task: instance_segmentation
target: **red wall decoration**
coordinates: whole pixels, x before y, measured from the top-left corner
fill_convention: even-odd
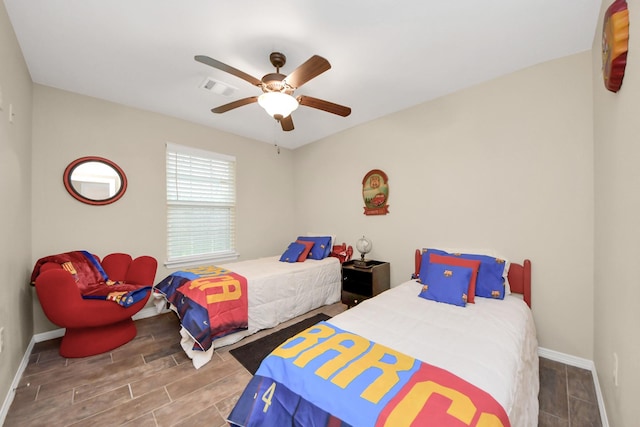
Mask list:
[[[602,50],[603,74],[604,84],[607,90],[614,92],[618,92],[621,86],[625,71],[628,47],[629,31],[629,15],[626,0],[615,0],[609,7],[606,12],[604,18],[602,38]]]
[[[389,213],[387,203],[389,194],[388,177],[382,170],[375,169],[368,172],[363,179],[362,184],[362,194],[365,205],[364,210],[364,215],[384,215]]]

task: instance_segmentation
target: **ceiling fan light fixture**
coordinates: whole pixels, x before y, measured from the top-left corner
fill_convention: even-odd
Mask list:
[[[281,92],[266,92],[258,97],[258,102],[261,107],[265,109],[268,114],[273,117],[279,116],[279,118],[284,118],[289,116],[292,112],[298,108],[299,104],[297,100],[291,95]]]

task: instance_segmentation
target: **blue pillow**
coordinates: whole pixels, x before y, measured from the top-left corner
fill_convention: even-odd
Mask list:
[[[295,263],[306,248],[305,244],[300,243],[292,242],[281,256],[280,261],[283,262]]]
[[[476,283],[476,296],[498,299],[504,299],[505,295],[505,281],[504,276],[506,275],[505,268],[506,264],[505,260],[486,255],[470,254],[460,254],[462,258],[481,261]]]
[[[296,240],[308,241],[315,242],[309,253],[308,258],[312,259],[321,260],[327,257],[331,252],[331,236],[299,236]]]
[[[499,299],[504,299],[505,293],[505,279],[506,273],[505,268],[507,264],[505,260],[491,256],[476,254],[468,254],[448,253],[441,250],[430,248],[423,252],[420,271],[420,279],[427,276],[429,268],[429,257],[431,253],[450,256],[458,257],[471,260],[479,260],[481,263],[477,275],[475,294],[476,296]]]
[[[472,268],[439,264],[431,264],[429,267],[425,277],[421,279],[423,286],[419,296],[426,299],[450,304],[458,306],[465,307],[467,300],[467,294],[473,270]]]
[[[430,260],[430,254],[434,253],[441,255],[450,255],[446,252],[441,250],[428,248],[425,252],[423,249],[422,256],[419,274],[419,282],[424,283],[423,279],[427,277],[427,273],[429,268]]]

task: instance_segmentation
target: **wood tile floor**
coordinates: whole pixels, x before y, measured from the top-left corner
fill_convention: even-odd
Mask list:
[[[540,386],[539,401],[540,405],[539,422],[539,427],[602,427],[593,378],[591,372],[587,370],[567,365],[541,357],[539,366],[540,372]]]
[[[133,341],[109,353],[81,359],[65,359],[58,354],[59,339],[42,342],[35,345],[4,423],[5,427],[22,426],[89,426],[94,427],[122,425],[140,427],[175,426],[227,426],[225,419],[251,376],[229,353],[230,349],[268,334],[271,330],[259,332],[235,345],[216,351],[211,362],[196,371],[179,346],[178,322],[173,312],[162,315],[136,321],[138,335]],[[594,387],[590,372],[541,358],[540,367],[541,386],[539,427],[571,427],[600,426]],[[345,306],[338,303],[314,311],[278,326],[279,329],[320,312],[333,316],[344,310]]]

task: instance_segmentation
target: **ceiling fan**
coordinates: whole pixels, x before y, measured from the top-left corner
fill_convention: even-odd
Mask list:
[[[257,102],[274,118],[279,122],[284,131],[290,131],[294,129],[291,113],[300,105],[318,109],[344,117],[350,115],[351,108],[313,97],[301,95],[293,97],[294,91],[310,80],[330,69],[331,65],[326,59],[318,55],[314,55],[288,75],[280,74],[280,68],[286,64],[286,56],[279,52],[271,52],[270,57],[271,64],[276,68],[276,72],[267,74],[260,79],[254,77],[210,57],[201,55],[195,56],[195,60],[238,77],[260,88],[263,93],[259,96],[247,97],[212,109],[212,113],[223,113],[242,106]]]

